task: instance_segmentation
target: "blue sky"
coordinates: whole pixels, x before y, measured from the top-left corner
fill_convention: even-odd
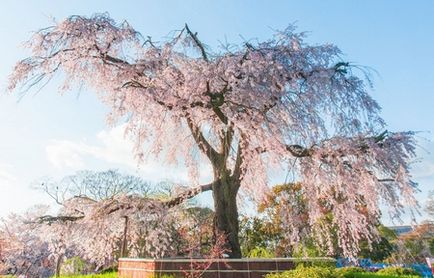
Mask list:
[[[170,31],[180,29],[186,22],[209,46],[217,46],[220,41],[238,42],[245,38],[268,38],[274,29],[283,29],[290,23],[295,23],[300,31],[309,31],[308,41],[312,43],[334,43],[342,49],[348,61],[373,68],[380,74],[374,77],[375,87],[372,94],[383,108],[382,114],[391,131],[410,130],[419,131],[420,157],[421,162],[414,165],[413,175],[420,184],[421,193],[417,195],[423,205],[429,190],[434,188],[434,111],[434,1],[212,1],[7,1],[0,3],[0,91],[0,211],[0,217],[12,211],[21,211],[31,204],[48,201],[44,195],[28,188],[31,182],[43,176],[61,177],[80,169],[96,169],[119,168],[154,181],[168,179],[183,179],[185,175],[182,168],[167,170],[164,165],[153,163],[143,165],[138,168],[131,156],[128,142],[123,141],[121,126],[110,130],[105,123],[106,108],[97,101],[93,94],[86,91],[69,93],[63,96],[56,94],[56,84],[50,84],[38,93],[33,91],[19,101],[17,95],[4,93],[7,78],[15,62],[28,53],[19,45],[29,38],[32,32],[52,24],[52,18],[59,20],[74,14],[90,16],[95,13],[108,12],[116,21],[126,20],[144,35],[150,35],[157,40],[167,35]],[[203,179],[210,178],[204,168]]]

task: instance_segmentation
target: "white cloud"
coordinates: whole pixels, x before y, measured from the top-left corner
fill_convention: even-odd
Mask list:
[[[99,167],[127,169],[148,180],[155,181],[170,180],[178,182],[188,182],[187,170],[181,166],[170,166],[163,164],[156,160],[149,159],[142,164],[140,164],[134,159],[132,151],[133,147],[133,143],[124,136],[125,125],[121,125],[109,130],[103,130],[96,134],[95,138],[98,143],[90,144],[84,140],[78,142],[54,139],[50,143],[46,148],[47,160],[54,166],[59,169],[68,170],[92,169],[91,161],[96,160]],[[211,172],[210,167],[201,167],[201,180],[209,181]]]
[[[69,168],[78,169],[83,167],[84,163],[81,155],[89,153],[88,147],[82,143],[75,143],[70,141],[62,140],[52,140],[51,144],[46,147],[47,158],[51,164],[57,168]]]
[[[53,139],[46,148],[47,158],[52,165],[59,169],[68,168],[76,170],[81,169],[86,166],[85,156],[87,156],[113,163],[125,165],[132,167],[138,166],[132,157],[131,151],[132,147],[132,143],[123,136],[125,126],[119,126],[107,131],[101,131],[96,136],[98,143],[97,145],[91,145],[84,141],[76,142],[68,140],[63,140]]]
[[[97,158],[104,160],[111,163],[115,163],[128,165],[131,168],[137,168],[138,164],[134,158],[132,152],[133,144],[130,140],[125,137],[125,125],[120,125],[108,131],[104,130],[98,133],[96,137],[102,146],[99,148],[93,148],[91,154]]]

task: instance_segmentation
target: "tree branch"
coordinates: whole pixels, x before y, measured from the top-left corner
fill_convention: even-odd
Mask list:
[[[209,62],[207,55],[207,54],[203,45],[197,37],[197,33],[193,33],[189,28],[187,24],[185,24],[185,28],[187,32],[191,37],[197,46],[200,50],[202,55],[202,58],[207,62]]]
[[[212,190],[212,183],[208,183],[197,187],[183,192],[177,196],[169,200],[161,202],[162,206],[167,208],[171,208],[180,204],[187,200],[192,198],[203,192],[207,191]],[[87,215],[81,214],[83,215],[59,215],[57,216],[45,215],[38,218],[34,221],[28,222],[30,224],[37,223],[39,224],[46,223],[50,225],[53,223],[59,223],[74,222],[83,219]],[[116,202],[110,202],[100,209],[100,213],[103,213],[108,215],[120,210],[121,209],[133,209],[134,207],[128,204]]]
[[[287,145],[285,146],[287,151],[288,151],[295,157],[301,158],[302,157],[307,157],[312,155],[314,151],[313,147],[309,148],[304,147],[296,144],[292,145]],[[380,145],[378,146],[382,146],[382,143],[386,138],[389,132],[386,130],[380,134],[376,136],[368,137],[362,139],[358,147],[360,151],[366,152],[369,147],[366,143],[367,140],[373,140],[374,143]],[[265,152],[265,149],[264,151],[261,152]]]
[[[222,153],[225,160],[229,157],[229,153],[231,148],[232,143],[234,134],[234,125],[232,121],[227,128],[221,141],[222,147]]]
[[[220,92],[216,93],[211,93],[211,91],[209,81],[206,82],[206,87],[207,89],[205,95],[207,95],[210,99],[210,103],[209,105],[217,116],[224,124],[228,124],[228,119],[226,115],[221,111],[220,107],[224,104],[225,100],[224,94],[229,91],[227,83],[225,86]]]
[[[246,142],[248,141],[244,140],[244,136],[242,133],[240,136],[240,139],[238,143],[238,147],[235,162],[235,164],[233,172],[232,177],[236,179],[239,179],[242,173],[241,168],[241,167],[243,160],[242,155],[243,149],[241,145],[243,144],[244,145],[248,143]]]
[[[212,108],[214,112],[221,121],[225,124],[229,123],[227,118],[224,114],[219,107],[213,106],[212,107]]]
[[[163,206],[170,208],[180,204],[185,201],[192,198],[201,193],[207,191],[212,190],[212,186],[213,182],[208,184],[204,184],[190,190],[188,190],[173,198],[167,201],[163,202]]]
[[[66,215],[50,216],[52,215],[43,215],[45,216],[40,216],[37,220],[29,222],[27,222],[28,224],[35,223],[41,224],[43,223],[47,223],[50,225],[53,223],[58,222],[63,223],[70,222],[74,222],[78,220],[82,219],[86,216],[82,215],[78,216]]]
[[[294,145],[286,145],[286,150],[290,152],[294,157],[298,157],[299,158],[304,157],[311,156],[313,151],[311,148],[306,148],[296,144]]]
[[[219,158],[219,154],[211,145],[206,139],[203,135],[199,128],[193,122],[190,116],[187,113],[186,118],[187,124],[192,134],[194,139],[198,146],[201,151],[210,159],[211,163],[215,163],[218,159]]]

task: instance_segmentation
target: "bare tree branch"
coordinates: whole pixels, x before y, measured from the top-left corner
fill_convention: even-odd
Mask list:
[[[180,204],[187,200],[192,198],[201,193],[207,191],[212,190],[212,184],[214,183],[208,183],[210,184],[205,184],[184,192],[173,198],[167,201],[163,202],[163,205],[170,208]]]
[[[207,54],[203,45],[197,37],[197,33],[193,33],[189,28],[187,24],[185,24],[185,28],[187,32],[191,37],[199,49],[200,49],[202,56],[203,59],[208,62],[209,61],[207,55]]]
[[[188,114],[186,117],[187,124],[200,150],[210,159],[211,163],[215,163],[218,159],[220,155],[211,145],[206,139],[198,126],[194,124],[190,116]]]

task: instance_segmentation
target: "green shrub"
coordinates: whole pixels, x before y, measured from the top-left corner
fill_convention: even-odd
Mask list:
[[[306,267],[302,265],[298,265],[296,269],[280,273],[270,274],[266,275],[266,278],[307,278],[305,277],[314,278],[334,278],[336,277],[333,269],[332,268],[316,266]]]
[[[336,276],[340,278],[352,278],[356,276],[356,274],[367,272],[362,268],[360,267],[349,266],[351,267],[346,267],[338,268],[335,270]]]
[[[394,275],[398,276],[407,275],[420,276],[417,272],[412,269],[400,267],[388,267],[378,271],[377,274],[382,275]]]
[[[264,276],[266,278],[288,278],[292,277],[290,275],[290,271],[284,271],[286,272],[276,273],[271,273]]]
[[[335,268],[336,263],[335,260],[329,259],[331,260],[323,259],[318,259],[312,258],[310,259],[299,259],[295,260],[295,264],[297,268],[299,266],[310,267],[314,266],[330,268]]]
[[[274,254],[270,252],[265,248],[261,247],[255,247],[249,252],[248,257],[251,258],[273,258],[274,256]]]
[[[421,276],[417,275],[392,275],[382,274],[367,272],[361,272],[359,273],[353,273],[354,276],[350,277],[353,278],[418,278]]]
[[[81,259],[82,258],[76,256],[68,259],[63,262],[61,268],[60,273],[65,276],[70,275],[75,275],[83,273],[85,269],[86,265],[85,261]]]
[[[287,271],[280,273],[274,273],[266,275],[265,278],[416,278],[420,277],[417,273],[410,269],[398,268],[389,268],[380,272],[375,273],[371,272],[367,272],[363,269],[358,267],[348,267],[337,269],[326,267],[313,266],[311,267],[306,267],[300,264],[296,269]]]

